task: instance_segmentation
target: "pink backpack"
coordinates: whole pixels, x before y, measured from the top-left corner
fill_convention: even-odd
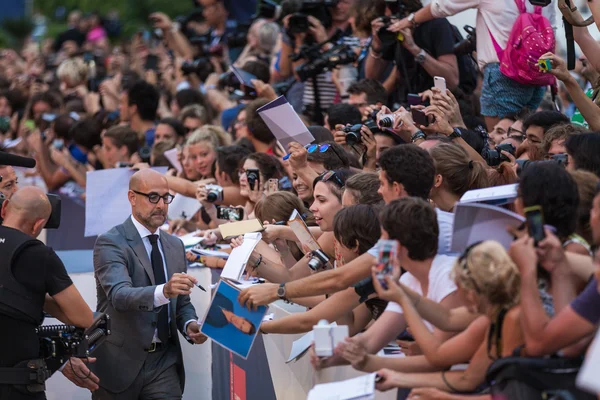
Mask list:
[[[542,15],[542,7],[536,6],[533,13],[527,13],[524,0],[514,0],[520,12],[519,16],[513,26],[507,44],[506,49],[502,50],[495,39],[489,32],[500,62],[500,71],[506,76],[522,84],[542,86],[553,85],[556,80],[553,75],[541,73],[538,64],[539,57],[548,52],[554,52],[556,41],[552,27],[548,19]]]

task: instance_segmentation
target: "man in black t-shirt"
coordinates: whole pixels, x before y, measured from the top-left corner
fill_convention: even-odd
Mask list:
[[[0,367],[13,367],[20,362],[40,358],[39,340],[35,330],[42,323],[44,310],[63,322],[85,328],[91,325],[94,315],[73,284],[62,262],[53,250],[37,240],[30,240],[37,237],[45,225],[51,213],[51,206],[44,192],[34,187],[25,187],[16,192],[10,200],[6,200],[2,206],[1,214],[4,219],[3,224],[0,228],[0,261],[0,277],[6,273],[5,268],[10,268],[12,278],[16,280],[34,303],[43,304],[43,309],[36,310],[36,315],[29,315],[8,304],[0,303]],[[73,359],[63,370],[64,375],[79,386],[93,390],[97,389],[97,378],[92,374],[84,381],[73,375],[86,376],[90,372],[80,359]],[[45,399],[44,393],[25,393],[10,385],[0,385],[0,399]],[[26,247],[18,247],[19,242],[28,243]],[[10,257],[9,253],[13,254],[12,262],[5,259]],[[7,247],[12,244],[16,242],[17,246]]]
[[[86,34],[81,31],[81,12],[77,11],[74,11],[69,14],[68,18],[68,22],[69,28],[65,31],[59,34],[54,44],[53,48],[55,52],[60,51],[66,42],[74,42],[79,48],[83,45],[86,39]]]
[[[433,86],[433,76],[445,77],[447,89],[454,90],[459,84],[459,71],[457,59],[453,52],[455,41],[455,35],[451,25],[446,19],[440,18],[421,24],[413,23],[412,27],[401,31],[401,48],[400,55],[394,55],[395,45],[386,51],[383,47],[378,31],[386,26],[380,17],[372,22],[373,38],[366,64],[366,78],[381,79],[390,59],[396,64],[396,86],[398,90],[398,99],[401,103],[406,104],[407,94],[412,93],[416,94],[429,89]],[[421,8],[419,0],[403,0],[405,11],[410,12],[408,19],[413,22],[414,12]],[[389,7],[386,11],[387,16],[393,15]],[[387,54],[390,50],[393,54]]]

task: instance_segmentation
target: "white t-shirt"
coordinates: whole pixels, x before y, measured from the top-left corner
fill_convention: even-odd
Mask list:
[[[439,303],[449,295],[456,291],[457,287],[450,275],[456,259],[456,257],[445,255],[438,255],[433,260],[429,274],[429,285],[426,297],[434,302]],[[423,295],[420,282],[410,273],[406,272],[401,277],[399,282],[419,294]],[[402,314],[403,310],[399,304],[393,302],[389,302],[385,310]],[[429,322],[425,321],[424,322],[428,328],[433,332],[433,327]]]
[[[454,214],[440,210],[441,209],[436,208],[435,210],[437,215],[438,225],[439,230],[438,245],[438,250],[437,254],[447,254],[451,253],[452,235],[453,230]],[[367,253],[372,256],[377,258],[379,254],[378,246],[380,242],[377,242]]]
[[[506,46],[514,23],[520,15],[515,0],[431,0],[431,14],[438,19],[454,15],[468,9],[477,9],[476,30],[478,64],[482,71],[486,64],[499,62],[490,34],[491,33],[498,44],[503,50]],[[556,34],[556,0],[542,9],[542,15],[548,18]],[[534,8],[529,1],[525,0],[526,12],[533,12]]]

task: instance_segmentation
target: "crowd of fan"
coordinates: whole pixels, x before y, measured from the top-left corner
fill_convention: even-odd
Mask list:
[[[0,139],[5,151],[35,157],[38,164],[34,173],[0,165],[0,190],[8,199],[20,184],[35,184],[85,200],[86,172],[109,168],[166,166],[170,191],[198,199],[204,207],[190,220],[169,220],[170,233],[181,235],[201,229],[206,242],[224,242],[218,232],[217,205],[244,207],[244,216],[265,222],[263,238],[248,261],[248,272],[269,282],[243,291],[239,301],[252,307],[278,300],[277,289],[285,282],[286,298],[309,309],[305,312],[262,324],[261,333],[291,334],[309,331],[321,319],[349,326],[350,336],[330,358],[311,357],[316,369],[348,364],[359,370],[380,373],[378,389],[415,388],[408,398],[456,399],[460,394],[487,393],[486,369],[497,360],[518,353],[523,357],[583,357],[600,321],[600,269],[594,255],[600,236],[600,113],[595,102],[600,80],[600,46],[585,28],[573,28],[582,53],[574,71],[567,71],[565,61],[553,54],[546,54],[559,85],[555,96],[543,86],[522,85],[501,75],[492,40],[505,45],[518,12],[514,1],[481,2],[478,11],[476,52],[455,52],[461,34],[445,18],[480,2],[436,0],[423,8],[418,0],[398,0],[405,15],[385,20],[401,12],[382,0],[341,0],[322,6],[328,18],[307,17],[307,29],[299,32],[297,17],[255,18],[246,33],[229,15],[222,0],[197,0],[198,8],[175,22],[159,11],[148,17],[152,28],[118,44],[110,42],[98,18],[82,23],[80,13],[71,13],[69,29],[48,45],[27,44],[18,52],[5,48],[0,57]],[[512,227],[515,240],[509,249],[485,238],[459,255],[450,252],[454,206],[468,190],[517,183],[517,201],[505,207],[523,216],[526,207],[540,206],[548,229],[544,240],[536,244],[523,227]],[[284,93],[315,137],[314,147],[294,143],[282,149],[256,110]],[[290,227],[273,222],[286,221],[297,209],[335,268],[314,272]],[[371,293],[361,291],[376,261],[378,239],[398,241],[398,260],[385,288],[374,278]],[[316,63],[299,49],[324,41],[340,29],[343,36],[317,49],[317,57],[345,45],[355,54],[350,63],[302,75]],[[399,51],[388,58],[381,30],[403,34]],[[375,354],[397,338],[405,357],[382,357]],[[228,70],[231,64],[252,75],[252,88],[239,82]],[[163,153],[176,147],[182,171],[175,170]],[[221,260],[205,256],[201,261],[211,268],[224,267]],[[259,185],[249,185],[247,170],[259,170]],[[551,22],[557,19],[555,3],[542,9]],[[214,202],[208,197],[216,185],[222,189],[222,198]],[[447,91],[434,86],[434,76],[445,79]],[[600,7],[592,1],[589,6],[600,22]],[[276,178],[278,191],[266,186]]]

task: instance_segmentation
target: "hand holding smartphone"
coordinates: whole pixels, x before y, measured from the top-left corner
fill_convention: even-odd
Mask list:
[[[533,206],[525,208],[525,214],[526,220],[529,236],[533,238],[536,246],[537,246],[539,242],[543,241],[546,237],[544,229],[544,221],[543,214],[541,206]]]
[[[248,169],[247,168],[246,173],[248,184],[251,190],[254,191],[255,187],[260,190],[260,171],[257,169]]]
[[[394,262],[397,256],[397,250],[398,245],[395,240],[381,240],[379,243],[379,252],[378,256],[376,269],[378,270],[376,275],[379,282],[384,289],[387,289],[387,284],[385,280],[385,277],[392,274]]]

